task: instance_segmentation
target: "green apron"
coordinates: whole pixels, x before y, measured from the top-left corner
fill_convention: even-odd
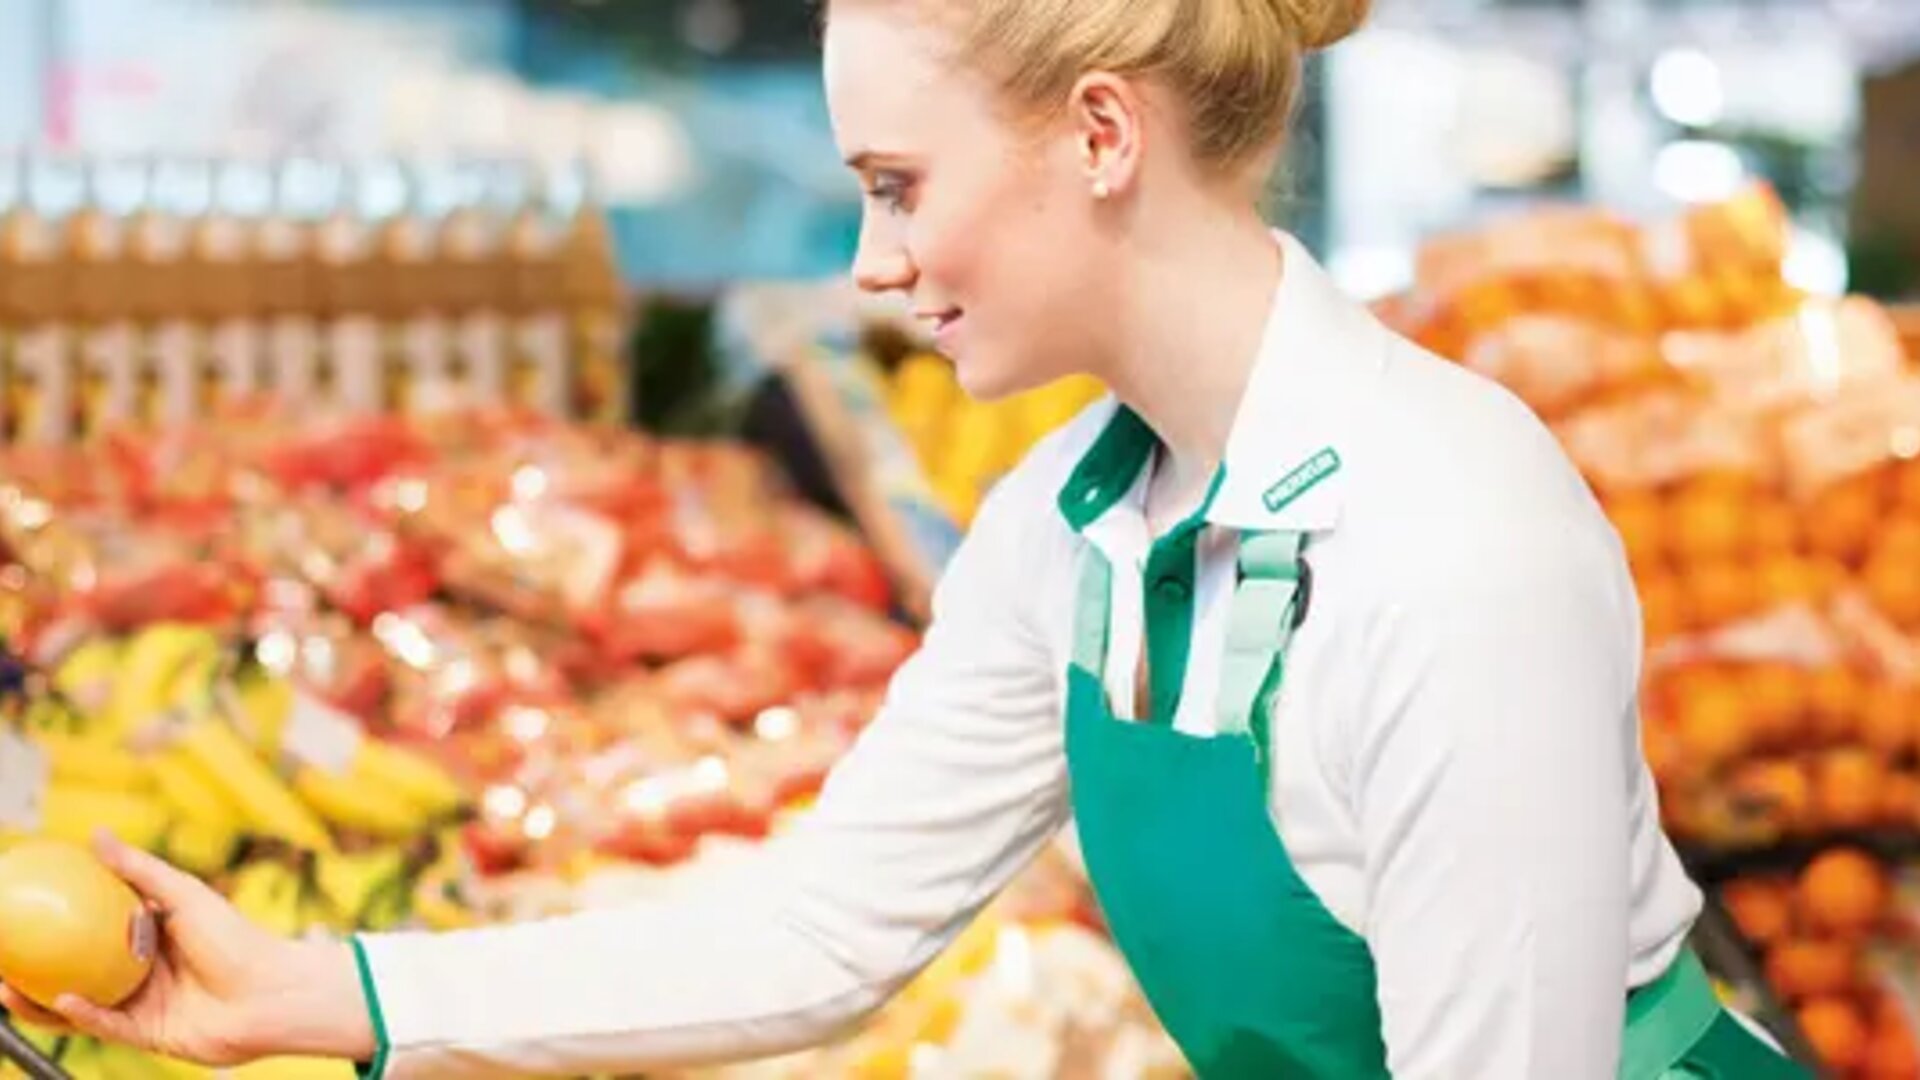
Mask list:
[[[1106,667],[1112,570],[1103,555],[1089,544],[1080,589],[1067,696],[1066,737],[1074,809],[1089,875],[1111,931],[1157,1015],[1201,1078],[1388,1078],[1373,962],[1367,943],[1328,912],[1295,868],[1269,814],[1266,718],[1284,673],[1285,649],[1309,595],[1297,533],[1244,535],[1222,666],[1218,737],[1190,737],[1171,728],[1190,632],[1196,517],[1157,544],[1148,564],[1149,718],[1135,723],[1111,715],[1102,681]],[[1630,995],[1619,1076],[1624,1080],[1783,1080],[1811,1075],[1749,1033],[1718,1001],[1698,960],[1688,951],[1663,977]],[[1168,619],[1167,604],[1177,602],[1187,609]],[[1169,640],[1163,628],[1171,623],[1181,640]]]

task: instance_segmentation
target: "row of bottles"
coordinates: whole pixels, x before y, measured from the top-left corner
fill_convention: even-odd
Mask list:
[[[272,395],[334,411],[426,411],[485,402],[510,402],[564,417],[615,420],[627,407],[621,342],[624,303],[607,224],[582,170],[542,172],[520,163],[479,162],[430,167],[398,161],[85,159],[22,155],[0,161],[0,440],[48,443],[83,439],[116,427],[182,424],[217,411],[222,402]]]

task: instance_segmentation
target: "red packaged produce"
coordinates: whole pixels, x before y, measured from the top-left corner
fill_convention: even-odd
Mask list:
[[[800,504],[788,504],[777,511],[780,541],[786,552],[786,576],[796,591],[833,593],[873,611],[886,612],[893,601],[893,590],[885,566],[854,532],[820,512]]]
[[[714,716],[729,724],[748,724],[765,709],[791,702],[798,688],[786,657],[773,648],[749,645],[721,655],[700,654],[677,661],[658,672],[656,688],[676,712]]]
[[[305,420],[295,431],[264,451],[263,466],[268,475],[289,490],[315,486],[346,490],[365,488],[407,465],[428,459],[429,447],[405,418],[356,414],[319,422]]]
[[[742,630],[734,603],[739,588],[717,577],[693,572],[665,557],[655,558],[621,585],[606,605],[584,617],[583,629],[610,660],[629,663],[640,660],[664,661],[719,652],[732,648],[741,638]]]

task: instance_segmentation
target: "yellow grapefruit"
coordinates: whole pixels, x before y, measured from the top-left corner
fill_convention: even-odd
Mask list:
[[[119,1005],[139,989],[151,971],[154,948],[152,921],[138,895],[85,849],[59,842],[32,839],[0,853],[0,980],[39,1004],[50,1007],[56,998],[69,993],[106,1008]]]

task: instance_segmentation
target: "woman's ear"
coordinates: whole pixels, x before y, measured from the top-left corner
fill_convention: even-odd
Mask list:
[[[1069,125],[1091,195],[1097,199],[1116,197],[1132,189],[1140,175],[1141,155],[1144,148],[1146,102],[1130,81],[1108,72],[1091,72],[1081,77],[1071,91],[1068,103]]]

